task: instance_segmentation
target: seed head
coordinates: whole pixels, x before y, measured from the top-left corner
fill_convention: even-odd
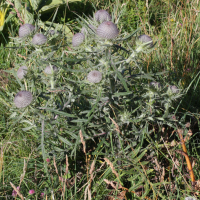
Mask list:
[[[146,35],[141,35],[138,37],[139,43],[145,43],[150,42],[146,45],[150,48],[154,47],[153,46],[153,42],[150,36]]]
[[[32,98],[32,93],[28,91],[21,91],[17,93],[14,99],[14,102],[17,108],[23,108],[29,105],[32,101],[33,97]]]
[[[47,37],[40,33],[36,33],[38,34],[35,34],[32,40],[32,43],[35,45],[41,45],[46,43],[47,41]]]
[[[58,68],[56,66],[52,65],[50,67],[50,65],[46,67],[44,71],[46,74],[52,74],[58,71]]]
[[[102,79],[102,73],[98,71],[94,70],[95,71],[91,71],[87,76],[87,80],[92,83],[99,83]]]
[[[96,21],[100,22],[109,21],[112,19],[109,13],[105,10],[99,10],[95,13],[95,17]]]
[[[35,30],[35,27],[31,24],[24,24],[20,26],[19,31],[19,36],[20,38],[24,37],[28,35]]]
[[[19,79],[23,79],[24,77],[27,73],[28,68],[25,66],[23,66],[19,68],[17,72],[17,76]]]
[[[73,48],[74,47],[76,47],[83,43],[84,39],[85,39],[85,35],[82,33],[77,33],[73,36],[72,41]]]
[[[116,37],[117,37],[117,36],[119,33],[119,31],[116,25],[117,24],[112,23],[114,22],[108,21],[106,21],[102,23],[98,26],[96,33],[97,31],[97,35],[101,38],[108,39],[112,39]]]

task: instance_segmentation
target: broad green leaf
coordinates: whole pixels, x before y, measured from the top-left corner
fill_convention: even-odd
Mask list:
[[[33,24],[34,22],[34,18],[33,14],[28,11],[27,8],[23,8],[22,11],[24,18],[25,23]]]
[[[45,22],[45,23],[40,20],[39,21],[38,25],[42,28],[47,31],[49,28],[49,26],[51,26],[55,27],[56,30],[61,31],[62,31],[66,34],[67,34],[68,37],[72,37],[73,35],[71,31],[67,26],[67,25],[58,24],[50,22],[46,21],[48,22]]]
[[[48,0],[45,5],[46,6],[43,6],[40,10],[40,12],[46,12],[57,7],[61,5],[71,3],[69,2],[73,2],[82,1],[80,0]]]
[[[22,8],[21,1],[19,0],[14,0],[14,4],[16,9],[20,12]]]
[[[34,11],[35,10],[36,11],[39,7],[39,6],[42,2],[44,0],[29,0],[30,3]]]

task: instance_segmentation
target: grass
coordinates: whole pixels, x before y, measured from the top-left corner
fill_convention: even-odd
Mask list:
[[[127,1],[120,0],[118,11],[126,2],[126,7],[119,25],[124,32],[132,31],[142,26],[140,33],[149,35],[157,42],[155,50],[149,54],[143,54],[139,57],[143,62],[145,73],[156,73],[165,71],[164,75],[156,75],[157,80],[168,85],[176,85],[184,91],[184,95],[173,103],[172,114],[176,116],[176,128],[169,123],[163,126],[148,122],[143,126],[138,126],[139,122],[131,119],[135,123],[135,127],[130,133],[138,131],[137,140],[133,141],[129,134],[125,140],[122,136],[128,125],[121,124],[120,120],[114,115],[120,112],[113,105],[118,106],[114,104],[109,105],[113,111],[110,118],[104,117],[108,126],[106,131],[110,134],[106,137],[95,137],[91,140],[87,139],[88,134],[85,129],[78,130],[78,134],[73,136],[73,142],[80,137],[80,141],[72,151],[67,149],[66,138],[64,133],[68,131],[64,120],[56,124],[50,120],[43,126],[41,122],[41,127],[49,126],[43,130],[39,128],[22,131],[22,128],[28,128],[27,123],[14,123],[17,119],[13,115],[12,100],[16,92],[20,87],[18,83],[10,73],[1,71],[11,69],[24,58],[18,57],[27,53],[23,50],[16,50],[8,48],[8,43],[1,46],[1,53],[0,60],[1,66],[0,85],[0,108],[1,112],[0,119],[0,146],[1,150],[0,163],[0,179],[2,183],[0,187],[0,197],[10,199],[13,189],[10,183],[21,187],[20,193],[25,197],[32,199],[39,199],[43,191],[48,199],[152,199],[183,199],[188,196],[200,197],[200,176],[199,169],[200,165],[199,124],[199,73],[199,20],[198,13],[199,7],[197,0],[193,0],[189,3],[175,0]],[[187,152],[194,172],[196,186],[192,186],[191,177],[188,170],[184,152],[177,132],[178,128],[183,130]],[[90,0],[99,9],[113,10],[115,1],[104,1]],[[75,103],[74,109],[78,114],[79,110],[87,110],[89,102],[85,96],[78,99]],[[51,149],[52,141],[54,141],[54,150],[60,152],[55,156],[54,152],[50,151],[44,156],[44,151]],[[69,81],[71,74],[67,71],[62,83]],[[59,140],[50,133],[54,133],[54,129],[58,129],[60,133],[55,133],[63,140]],[[97,122],[93,128],[88,130],[96,135]],[[30,189],[34,189],[36,193],[32,195],[27,194]],[[30,116],[26,116],[25,120],[32,122]],[[81,74],[77,74],[77,80],[81,80]],[[57,21],[61,20],[63,16],[58,15]],[[190,123],[190,127],[185,127],[186,122]],[[117,134],[119,142],[114,141]],[[46,162],[46,158],[50,158],[50,162]],[[134,44],[134,41],[129,41],[129,44]],[[50,116],[50,112],[43,112]],[[78,122],[78,127],[83,122]],[[62,98],[56,100],[61,102]],[[133,111],[128,109],[128,113]],[[44,148],[41,144],[46,144]]]

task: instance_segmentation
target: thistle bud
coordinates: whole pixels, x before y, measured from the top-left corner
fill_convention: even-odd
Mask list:
[[[140,44],[144,44],[147,43],[149,44],[145,45],[146,47],[151,48],[153,47],[153,42],[150,36],[146,35],[141,35],[138,37],[138,41],[137,39],[136,43],[139,47]]]

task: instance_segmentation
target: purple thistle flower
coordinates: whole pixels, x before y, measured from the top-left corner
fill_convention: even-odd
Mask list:
[[[14,189],[12,192],[12,196],[15,197],[17,197],[17,193]],[[18,185],[17,190],[20,191],[20,187]]]
[[[31,195],[35,193],[35,191],[36,190],[32,189],[30,190],[29,191],[30,196]]]

